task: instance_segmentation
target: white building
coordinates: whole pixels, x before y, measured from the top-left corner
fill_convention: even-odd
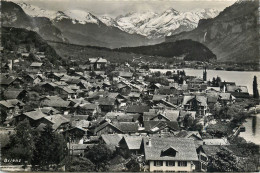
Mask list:
[[[144,147],[145,159],[147,163],[146,167],[148,168],[148,171],[153,172],[190,172],[195,170],[195,166],[194,162],[198,161],[198,157],[196,152],[196,148],[193,139],[174,138],[174,137],[169,138],[157,137],[153,137],[148,139],[144,139]]]

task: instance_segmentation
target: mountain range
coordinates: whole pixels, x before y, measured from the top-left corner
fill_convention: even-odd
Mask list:
[[[45,40],[65,42],[82,45],[89,45],[105,47],[113,48],[117,47],[126,46],[138,46],[152,44],[157,43],[164,40],[152,40],[140,35],[136,34],[130,34],[121,30],[116,27],[109,27],[103,23],[95,17],[89,14],[89,22],[79,20],[72,17],[76,17],[77,15],[72,12],[70,13],[71,17],[70,17],[63,12],[59,11],[55,14],[55,18],[51,18],[52,13],[48,11],[36,11],[40,13],[47,14],[47,17],[40,15],[36,16],[32,16],[24,12],[24,11],[20,6],[15,3],[8,1],[2,1],[2,25],[8,27],[24,28],[25,29],[35,31]],[[99,24],[95,23],[95,19],[97,23]]]
[[[202,43],[208,47],[213,53],[217,55],[218,61],[246,62],[249,63],[255,62],[259,63],[259,40],[258,9],[258,1],[246,1],[240,0],[225,9],[216,17],[212,19],[200,20],[197,28],[191,31],[187,32],[183,32],[179,34],[167,37],[166,38],[166,42],[174,42],[178,40],[189,39]]]
[[[96,16],[89,12],[81,10],[75,10],[57,11],[49,10],[45,9],[25,3],[17,3],[23,9],[25,13],[32,17],[44,17],[48,18],[52,21],[58,22],[63,19],[71,19],[73,24],[87,24],[89,23],[98,25],[102,25],[102,23],[109,27],[115,27],[130,34],[136,34],[141,35],[147,37],[151,39],[156,38],[160,38],[182,32],[183,31],[189,31],[197,27],[198,23],[200,19],[215,18],[219,13],[219,11],[214,9],[206,9],[196,10],[188,12],[181,12],[174,10],[176,9],[171,8],[161,13],[157,13],[149,11],[147,12],[133,12],[123,15],[118,16],[114,18],[107,16]]]

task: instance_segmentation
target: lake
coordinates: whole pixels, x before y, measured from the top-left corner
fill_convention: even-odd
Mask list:
[[[235,82],[237,86],[238,85],[247,86],[248,90],[250,94],[253,94],[253,77],[256,76],[257,76],[258,82],[258,87],[260,91],[260,72],[258,71],[232,71],[214,70],[207,70],[207,80],[212,80],[213,77],[217,78],[215,77],[219,76],[222,80],[222,81],[231,82]],[[184,69],[186,74],[186,75],[193,76],[203,77],[203,69]],[[161,73],[165,73],[168,71],[172,71],[183,70],[181,69],[150,69],[151,73],[152,72],[160,71]]]
[[[245,130],[247,131],[244,132],[242,132],[238,135],[240,136],[247,140],[248,141],[252,142],[258,145],[260,145],[260,125],[259,127],[260,119],[260,114],[256,114],[256,115],[247,119],[245,123],[242,124],[245,126]]]

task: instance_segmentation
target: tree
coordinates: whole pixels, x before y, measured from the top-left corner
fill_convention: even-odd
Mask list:
[[[172,74],[172,72],[171,71],[167,71],[166,74],[166,76],[171,76]]]
[[[66,166],[66,170],[72,172],[89,172],[94,171],[95,166],[89,159],[82,157],[76,158],[78,157],[73,157],[72,161],[67,165]]]
[[[138,161],[138,158],[135,156],[133,156],[130,160],[130,161],[126,163],[126,168],[127,168],[129,172],[140,172],[140,168],[141,170],[140,165]]]
[[[238,164],[236,156],[229,150],[225,149],[226,148],[221,148],[220,151],[217,152],[217,154],[209,157],[208,171],[211,172],[239,172],[244,171],[244,168],[239,164]]]
[[[36,149],[34,154],[33,165],[39,165],[40,169],[43,170],[49,170],[49,166],[52,164],[58,164],[64,159],[67,152],[67,148],[65,140],[61,134],[56,134],[58,133],[53,132],[52,126],[48,124],[41,133],[37,140],[36,145]]]
[[[94,146],[89,150],[87,152],[85,156],[87,158],[93,163],[95,164],[95,171],[105,171],[109,168],[107,168],[109,160],[112,158],[112,154],[113,154],[111,150],[105,145],[99,144]]]
[[[183,126],[187,129],[191,127],[192,127],[192,126],[194,122],[194,118],[189,114],[186,114],[188,115],[185,115],[183,122]]]
[[[161,76],[161,72],[159,71],[158,71],[153,74],[157,77],[160,77]]]
[[[259,94],[257,80],[257,78],[258,77],[254,76],[253,85],[253,97],[258,99],[259,98]]]
[[[217,76],[216,81],[216,87],[219,87],[221,82],[222,81],[220,77]]]
[[[27,163],[31,163],[31,161],[32,161],[35,148],[35,136],[38,134],[34,131],[33,131],[28,120],[23,120],[25,121],[21,121],[16,127],[15,130],[15,134],[10,137],[10,141],[5,150],[6,151],[4,155],[8,158],[9,157],[13,159],[21,159],[22,164],[23,164],[25,167]]]

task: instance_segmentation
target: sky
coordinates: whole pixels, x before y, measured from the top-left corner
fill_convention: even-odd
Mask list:
[[[113,17],[131,12],[140,12],[151,11],[155,12],[160,13],[168,9],[173,8],[178,11],[182,12],[195,10],[198,9],[212,8],[222,10],[227,7],[233,4],[237,0],[10,0],[16,2],[23,2],[38,6],[44,9],[58,10],[62,11],[74,9],[78,9],[87,11],[99,16],[103,15],[107,15]]]

